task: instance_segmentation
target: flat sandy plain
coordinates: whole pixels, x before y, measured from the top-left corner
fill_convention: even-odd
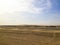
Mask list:
[[[7,27],[9,26],[5,27],[0,27],[0,45],[60,45],[60,30],[57,30],[53,29],[55,30],[49,29],[51,30],[47,29],[38,29],[37,27],[37,30],[35,26],[33,29],[31,28],[26,27],[28,28],[22,28],[24,27],[20,28],[11,26],[13,27]]]

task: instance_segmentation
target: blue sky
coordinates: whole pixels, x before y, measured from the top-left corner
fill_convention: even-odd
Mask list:
[[[26,24],[24,25],[28,24],[26,25],[32,25],[30,24],[35,25],[60,25],[60,0],[0,0],[0,25],[22,25]]]

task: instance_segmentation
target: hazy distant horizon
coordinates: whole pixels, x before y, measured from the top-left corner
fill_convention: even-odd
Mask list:
[[[4,24],[6,25],[3,24],[1,25],[0,26],[30,26],[28,25],[32,26],[36,25],[34,26],[60,26],[60,25],[40,25],[38,24],[39,25],[35,24],[22,24],[18,25],[20,24],[16,25],[17,24],[12,25],[11,24],[9,25],[8,25]]]
[[[60,0],[0,0],[0,25],[60,25]]]

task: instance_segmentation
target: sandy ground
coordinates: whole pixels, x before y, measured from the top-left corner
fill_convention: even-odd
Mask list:
[[[59,31],[55,30],[0,30],[0,45],[60,45],[60,31],[58,30]]]

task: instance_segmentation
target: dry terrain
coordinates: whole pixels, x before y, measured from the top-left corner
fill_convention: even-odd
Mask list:
[[[60,30],[49,30],[35,29],[29,29],[31,28],[27,29],[22,28],[24,29],[12,28],[13,29],[9,28],[0,28],[0,45],[60,45]]]

